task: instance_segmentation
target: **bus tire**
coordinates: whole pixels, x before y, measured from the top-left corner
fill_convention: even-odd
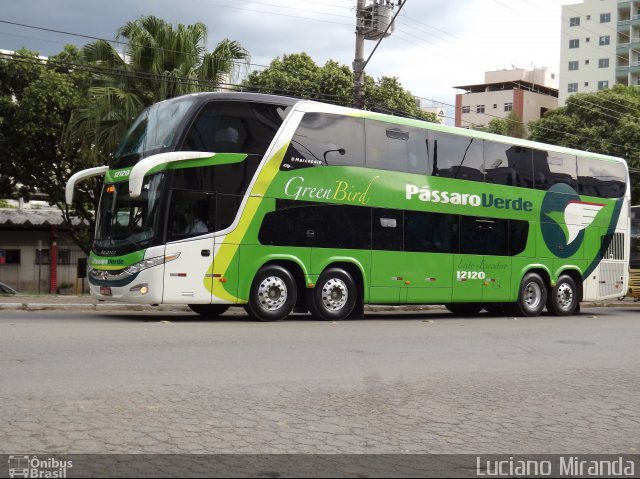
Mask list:
[[[296,303],[297,297],[297,289],[295,281],[291,273],[283,267],[278,265],[266,265],[259,270],[254,278],[250,291],[249,300],[245,308],[248,314],[253,318],[260,321],[279,321],[285,319],[292,311]]]
[[[578,289],[574,279],[568,275],[562,275],[558,280],[556,286],[550,289],[546,305],[549,313],[555,316],[566,316],[574,314],[578,305]]]
[[[527,273],[521,282],[518,293],[518,299],[514,306],[516,315],[528,317],[534,317],[540,315],[545,306],[547,298],[547,288],[542,278],[536,273]]]
[[[349,273],[342,269],[337,267],[331,267],[322,272],[314,288],[307,290],[307,305],[312,315],[317,319],[334,321],[346,319],[353,311],[357,301],[358,290],[353,279]]]
[[[465,317],[477,315],[481,310],[483,306],[479,303],[451,303],[445,305],[446,309],[452,313],[457,316],[461,316]]]
[[[218,317],[228,310],[230,306],[222,304],[189,304],[188,307],[194,312],[208,319],[213,319]]]

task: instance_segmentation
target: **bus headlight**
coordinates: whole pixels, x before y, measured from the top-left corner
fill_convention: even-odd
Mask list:
[[[172,261],[176,259],[180,256],[180,252],[168,255],[155,257],[147,259],[135,264],[125,268],[124,272],[132,275],[140,272],[146,269],[162,264]]]
[[[140,284],[130,288],[130,292],[135,293],[139,293],[139,294],[145,296],[149,291],[148,285],[149,284],[145,283],[144,284]]]

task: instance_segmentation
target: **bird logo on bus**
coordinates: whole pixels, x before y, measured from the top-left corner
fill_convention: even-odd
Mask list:
[[[579,249],[584,239],[584,232],[595,220],[600,211],[605,208],[606,204],[582,201],[576,191],[567,184],[557,184],[548,190],[541,207],[540,220],[543,239],[547,247],[558,257],[567,258],[575,254]]]

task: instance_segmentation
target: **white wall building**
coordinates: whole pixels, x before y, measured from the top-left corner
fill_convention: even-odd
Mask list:
[[[529,122],[541,118],[546,111],[556,108],[558,103],[558,82],[557,75],[545,68],[530,70],[518,69],[491,71],[485,73],[485,83],[460,86],[454,87],[466,91],[456,95],[456,107],[455,126],[468,128],[473,125],[480,126],[488,125],[490,121],[496,118],[504,118],[513,111],[525,125]]]
[[[640,0],[625,1],[621,0],[586,0],[582,3],[563,6],[562,11],[560,70],[560,91],[559,95],[560,105],[564,105],[568,97],[575,93],[588,93],[612,86],[617,83],[628,85],[640,85]]]

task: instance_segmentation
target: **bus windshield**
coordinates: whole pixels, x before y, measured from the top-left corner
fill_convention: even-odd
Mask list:
[[[138,198],[131,198],[128,192],[128,183],[104,184],[96,225],[96,232],[94,242],[94,249],[100,254],[123,254],[147,247],[160,235],[159,219],[160,203],[164,174],[160,173],[146,177],[141,194]]]
[[[164,101],[153,105],[142,112],[133,124],[115,154],[115,168],[122,168],[134,165],[141,158],[155,154],[175,150],[176,133],[181,131],[179,127],[195,101],[194,97],[182,97],[178,99]]]

